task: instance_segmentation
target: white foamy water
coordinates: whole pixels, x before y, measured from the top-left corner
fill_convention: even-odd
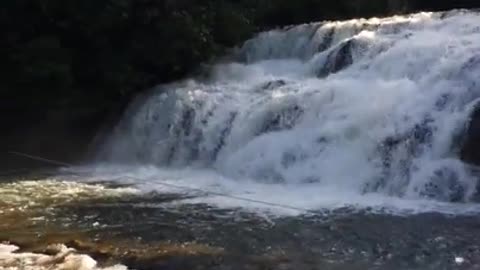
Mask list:
[[[323,187],[319,182],[308,185],[262,183],[254,179],[244,179],[240,180],[226,177],[211,169],[186,168],[182,169],[164,169],[151,166],[122,166],[103,165],[94,167],[81,167],[64,169],[64,173],[75,172],[87,172],[92,175],[70,178],[74,181],[96,182],[100,180],[111,179],[122,184],[135,186],[139,195],[154,192],[161,194],[186,195],[193,196],[193,198],[179,199],[172,202],[159,202],[156,207],[168,209],[173,209],[182,204],[207,204],[221,208],[241,208],[246,211],[264,213],[275,216],[295,216],[305,214],[322,214],[322,210],[327,210],[347,208],[353,211],[368,208],[370,212],[404,215],[438,212],[449,214],[467,215],[480,213],[480,206],[475,203],[467,203],[455,204],[422,198],[416,199],[408,199],[389,196],[379,193],[362,194],[351,190]],[[149,206],[156,206],[150,202]]]
[[[77,183],[69,181],[61,181],[57,179],[50,179],[48,180],[20,181],[0,184],[0,206],[4,206],[0,210],[0,214],[3,213],[2,210],[9,207],[25,209],[29,208],[42,207],[46,205],[56,205],[88,200],[93,200],[108,197],[114,198],[137,194],[138,190],[131,188],[110,188],[100,184],[93,184]]]
[[[455,11],[447,13],[425,13],[381,19],[357,20],[311,24],[263,33],[249,41],[232,56],[233,62],[214,65],[208,78],[196,79],[160,86],[149,95],[134,102],[102,151],[100,159],[124,168],[117,171],[99,167],[98,174],[107,172],[146,191],[177,192],[174,188],[162,186],[161,181],[309,209],[342,207],[346,205],[390,207],[420,211],[470,211],[478,207],[472,203],[478,196],[477,179],[458,158],[458,150],[472,111],[480,95],[480,14],[472,12]],[[207,195],[188,203],[205,202],[228,207],[262,208],[258,204]]]

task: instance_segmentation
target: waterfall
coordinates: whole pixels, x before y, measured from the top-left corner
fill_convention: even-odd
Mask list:
[[[188,168],[211,169],[240,183],[246,179],[268,185],[311,186],[316,189],[346,190],[358,194],[383,194],[389,197],[455,202],[469,202],[478,196],[477,179],[459,159],[459,146],[470,116],[480,95],[480,14],[468,11],[452,11],[443,13],[421,13],[404,16],[306,24],[261,33],[233,52],[228,62],[219,63],[212,67],[207,76],[156,87],[151,93],[133,102],[102,151],[101,158],[111,163],[152,165],[163,168]]]

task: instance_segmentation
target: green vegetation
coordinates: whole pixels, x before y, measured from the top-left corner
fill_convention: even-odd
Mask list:
[[[159,83],[178,79],[195,69],[199,64],[224,53],[225,49],[240,43],[262,29],[283,25],[327,19],[338,19],[360,16],[384,15],[422,8],[446,8],[462,1],[352,0],[240,0],[70,0],[4,0],[0,8],[0,63],[3,73],[0,88],[7,96],[10,106],[17,102],[30,106],[69,106],[95,100],[98,107],[129,98],[131,94]],[[474,1],[463,0],[459,5],[468,5]]]
[[[1,29],[0,46],[1,67],[4,72],[0,84],[0,89],[7,94],[9,102],[15,101],[32,106],[64,106],[94,100],[99,101],[95,106],[101,106],[108,101],[115,102],[135,92],[152,86],[158,83],[177,79],[189,72],[200,63],[222,53],[224,49],[242,41],[254,33],[253,24],[247,16],[250,7],[238,4],[234,1],[175,1],[131,0],[5,0],[0,7],[0,25]]]

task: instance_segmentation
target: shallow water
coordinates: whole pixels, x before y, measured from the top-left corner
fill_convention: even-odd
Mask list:
[[[77,174],[69,175],[64,172],[47,178],[0,184],[0,204],[2,219],[0,239],[13,241],[26,251],[41,251],[50,243],[64,243],[92,256],[103,266],[121,263],[135,269],[477,269],[480,265],[480,217],[476,215],[451,215],[447,213],[425,211],[421,213],[387,212],[373,211],[371,207],[347,207],[304,213],[281,212],[261,207],[257,209],[233,204],[221,206],[204,195],[160,191],[146,192],[132,184],[121,183],[118,179],[107,179],[105,175],[94,178]],[[80,177],[84,179],[93,183],[80,183]]]

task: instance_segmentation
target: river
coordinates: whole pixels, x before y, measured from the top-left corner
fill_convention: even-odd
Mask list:
[[[95,259],[99,266],[87,265],[84,270],[109,267],[137,269],[480,269],[479,206],[480,194],[476,169],[460,160],[459,151],[470,117],[480,98],[480,15],[475,12],[458,10],[444,13],[421,13],[403,16],[305,24],[262,33],[235,50],[201,75],[168,85],[161,85],[133,101],[117,126],[98,147],[98,155],[87,164],[67,166],[46,171],[4,176],[0,189],[0,212],[2,219],[0,238],[20,247],[20,252],[36,252],[23,257],[46,255],[47,244],[63,244]],[[16,254],[0,250],[0,268],[8,262],[19,269],[11,259]],[[66,258],[52,262],[60,269]],[[41,267],[31,258],[32,270]]]

